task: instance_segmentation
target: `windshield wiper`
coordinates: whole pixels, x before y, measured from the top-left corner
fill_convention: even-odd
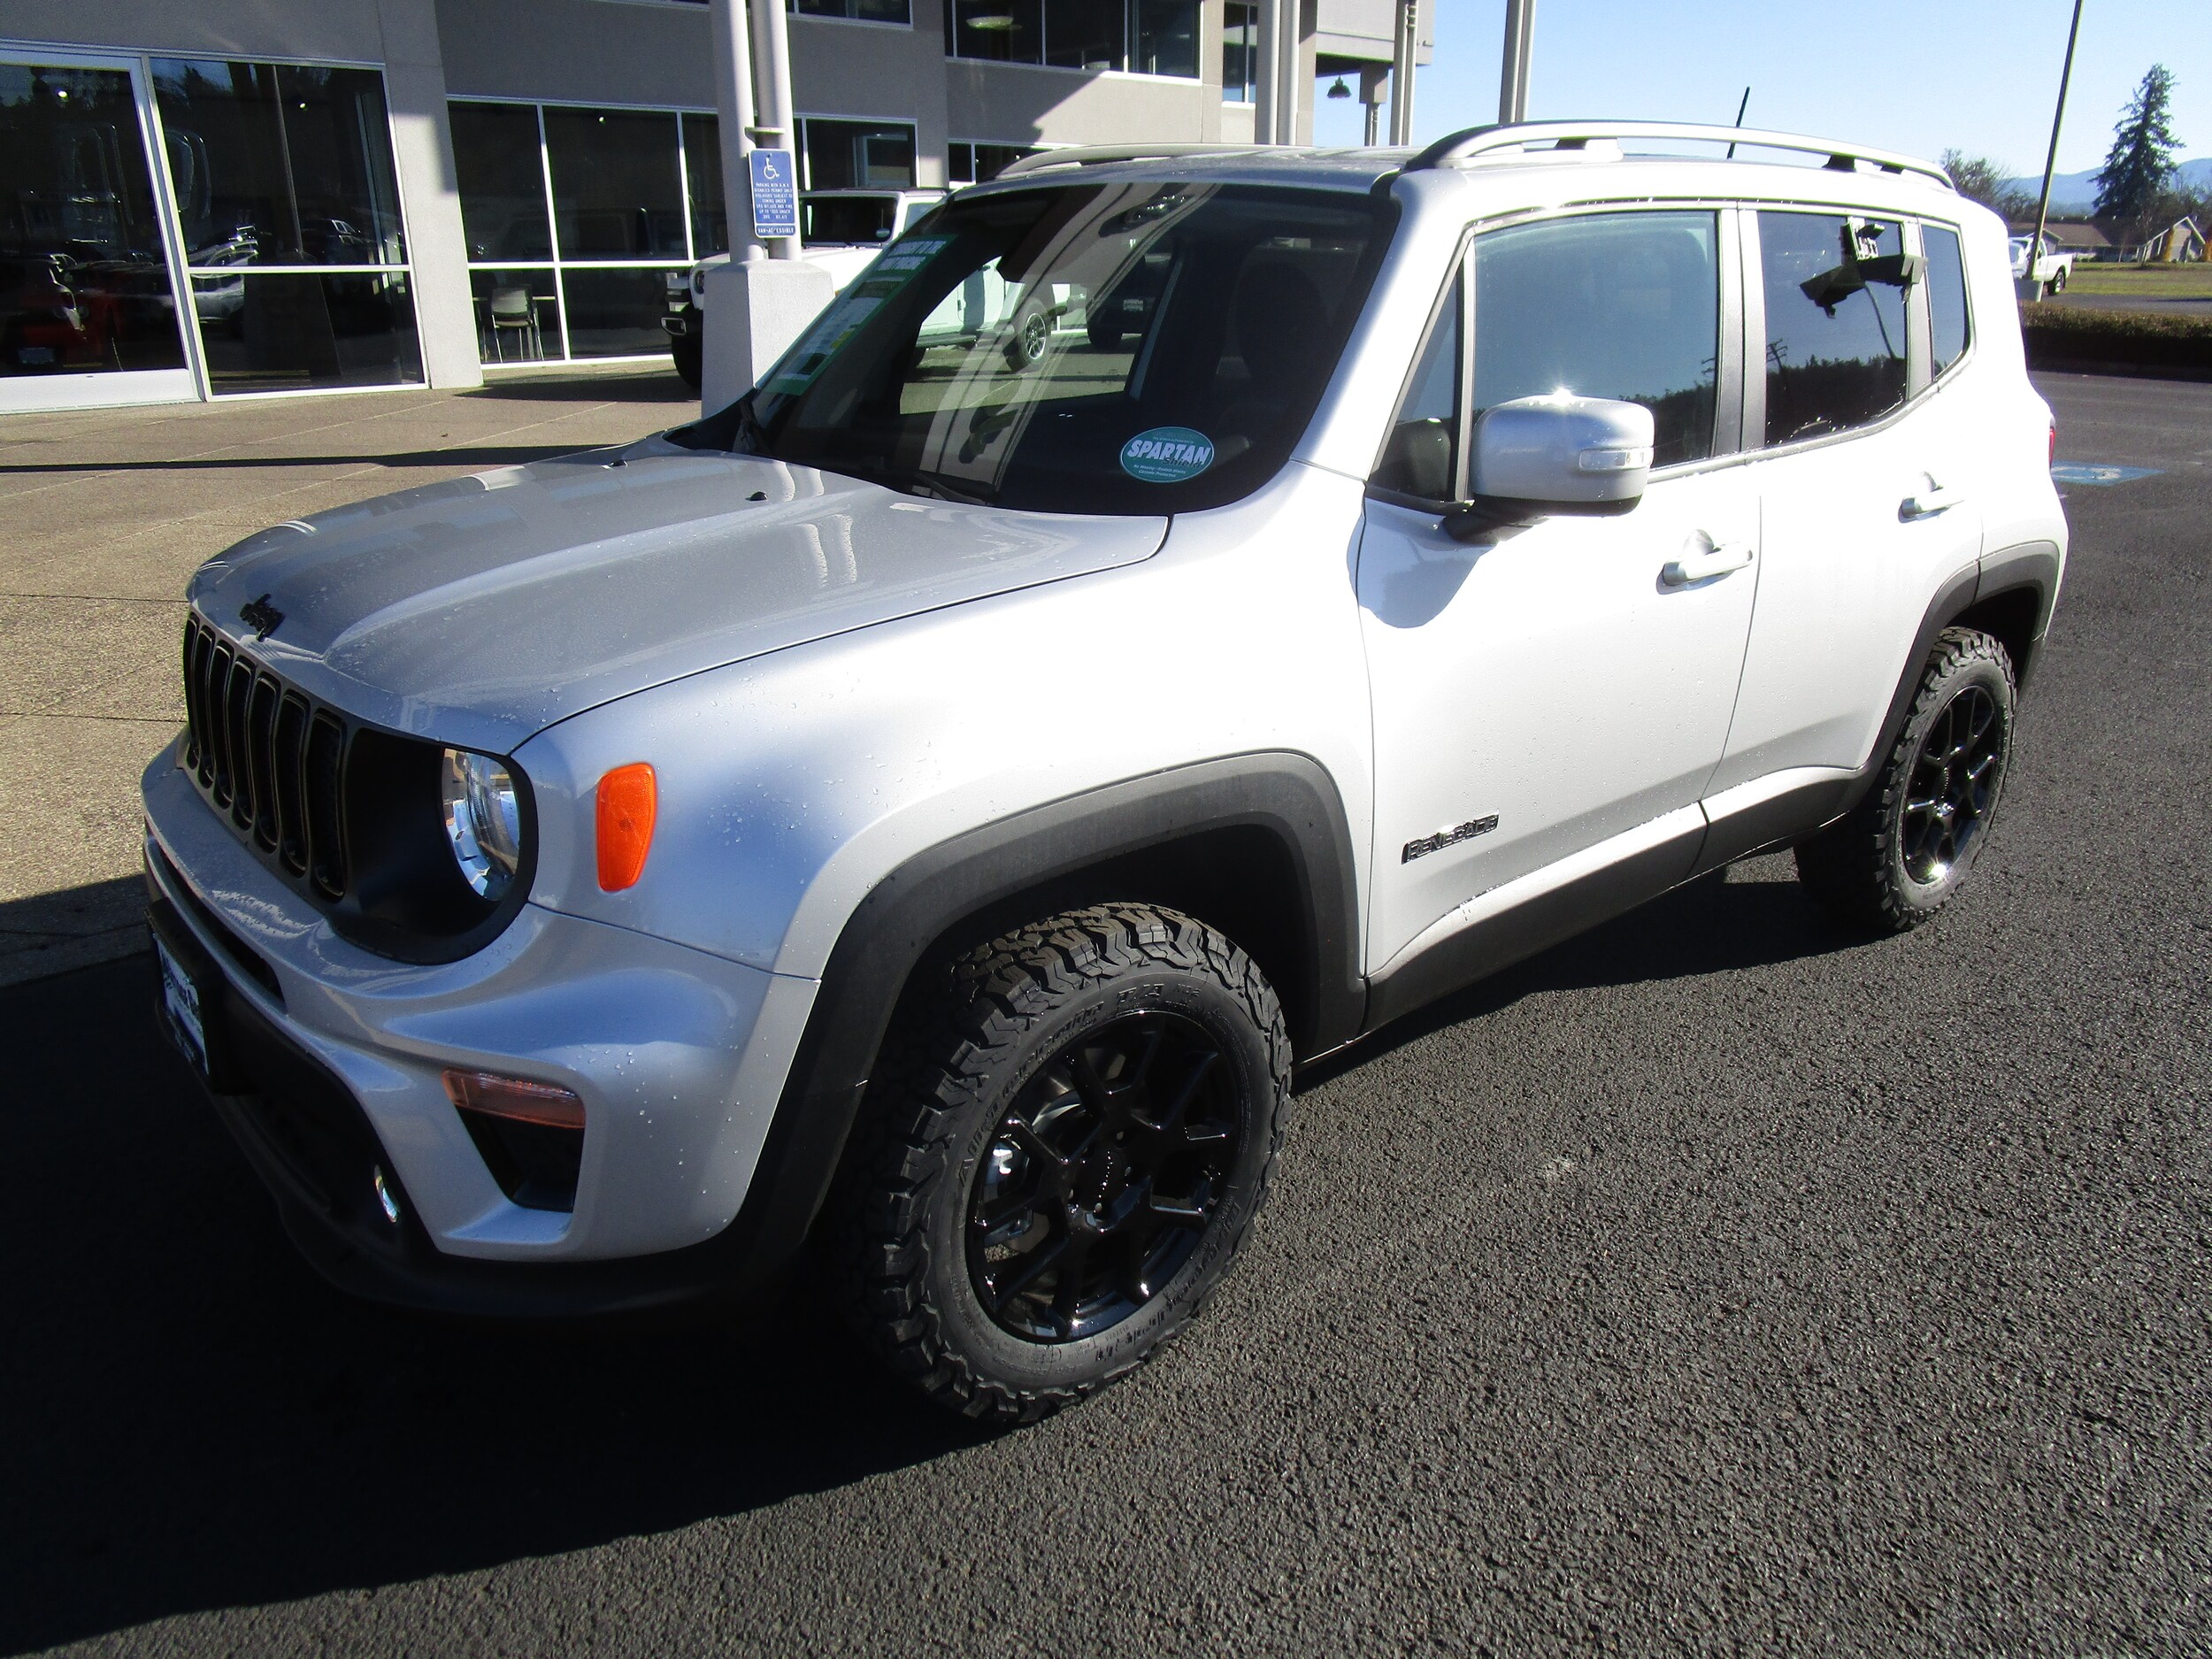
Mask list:
[[[910,492],[961,504],[992,505],[992,496],[978,488],[969,480],[955,481],[940,473],[917,469],[910,469],[899,474],[893,487],[904,488]],[[887,474],[885,482],[895,482]]]

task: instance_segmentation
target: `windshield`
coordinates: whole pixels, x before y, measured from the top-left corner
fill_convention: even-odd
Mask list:
[[[1247,495],[1279,469],[1310,416],[1371,283],[1395,214],[1388,203],[1334,193],[1150,181],[1036,188],[954,199],[885,250],[746,400],[672,436],[692,447],[727,447],[882,482],[911,493],[1044,511],[1151,515],[1218,505]]]

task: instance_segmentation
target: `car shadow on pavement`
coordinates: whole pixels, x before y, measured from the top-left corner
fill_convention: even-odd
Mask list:
[[[293,1254],[267,1198],[154,1024],[152,959],[142,955],[0,991],[0,1037],[11,1059],[0,1113],[10,1146],[0,1164],[0,1491],[9,1541],[0,1552],[0,1654],[96,1636],[169,1615],[413,1580],[680,1527],[912,1463],[988,1438],[876,1374],[803,1297],[748,1320],[576,1333],[436,1324],[353,1302],[325,1286]]]
[[[662,403],[698,405],[699,393],[680,379],[672,367],[658,371],[518,378],[489,378],[482,387],[459,394],[472,400],[534,402]]]
[[[142,956],[0,990],[0,1033],[12,1073],[0,1109],[9,1153],[0,1160],[0,1482],[13,1540],[0,1556],[0,1654],[96,1636],[173,1615],[447,1575],[682,1527],[931,1459],[988,1438],[877,1376],[803,1294],[744,1320],[579,1333],[434,1323],[353,1302],[326,1287],[294,1254],[262,1189],[154,1024],[151,958]],[[1703,880],[1394,1026],[1336,1064],[1340,1069],[1540,989],[1705,974],[1827,951],[1846,941],[1790,881],[1729,882]]]

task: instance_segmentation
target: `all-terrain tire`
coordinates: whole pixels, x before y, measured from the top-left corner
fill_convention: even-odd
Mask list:
[[[1800,879],[1842,920],[1876,933],[1901,933],[1928,920],[1957,892],[1982,849],[2010,766],[2016,694],[2015,670],[2004,646],[1988,634],[1952,627],[1939,634],[1904,726],[1867,796],[1843,818],[1799,844],[1794,852]]]
[[[1175,911],[1131,902],[1075,910],[1018,929],[930,969],[894,1023],[833,1199],[827,1240],[850,1319],[862,1340],[890,1369],[941,1403],[974,1419],[1033,1422],[1143,1364],[1190,1319],[1224,1275],[1262,1205],[1280,1146],[1289,1092],[1291,1046],[1275,993],[1249,956],[1210,926]],[[1017,1294],[1024,1258],[991,1264],[991,1251],[1048,1250],[1056,1239],[1062,1267]],[[1092,1314],[1076,1294],[1102,1274],[1110,1284]],[[1141,1143],[1156,1160],[1139,1197],[1134,1166]],[[1176,1196],[1172,1164],[1191,1194]],[[1214,1171],[1194,1183],[1195,1157]]]
[[[703,383],[703,340],[697,333],[671,336],[671,355],[672,365],[681,379],[695,391],[701,389]]]

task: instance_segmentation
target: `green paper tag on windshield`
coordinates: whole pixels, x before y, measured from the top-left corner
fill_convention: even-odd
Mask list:
[[[1165,483],[1184,481],[1200,475],[1211,465],[1216,456],[1213,443],[1205,435],[1189,428],[1169,426],[1147,430],[1128,440],[1121,449],[1119,458],[1123,471],[1143,482]]]

